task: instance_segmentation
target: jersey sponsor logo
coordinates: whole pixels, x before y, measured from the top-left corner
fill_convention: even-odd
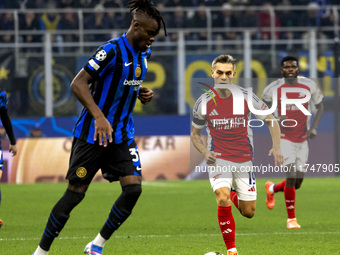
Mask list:
[[[100,67],[92,58],[89,62],[89,65],[97,71]]]
[[[104,51],[106,50],[102,50],[98,52],[97,53],[95,57],[98,61],[102,61],[106,59],[107,55],[108,54]]]
[[[76,171],[76,175],[80,178],[82,178],[86,176],[87,174],[87,170],[83,167],[79,167]]]
[[[135,86],[138,85],[138,86],[142,84],[143,80],[129,80],[125,79],[123,83],[123,85]]]
[[[132,64],[132,62],[128,63],[125,62],[125,65],[126,67]]]

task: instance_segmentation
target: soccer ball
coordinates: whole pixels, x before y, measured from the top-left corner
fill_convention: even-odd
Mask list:
[[[218,252],[210,252],[203,255],[224,255]]]
[[[102,50],[98,52],[97,51],[96,58],[98,61],[102,61],[105,60],[106,56],[107,58],[107,53],[103,50]]]

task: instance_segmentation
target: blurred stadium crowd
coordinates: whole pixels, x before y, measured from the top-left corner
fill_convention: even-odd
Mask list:
[[[207,22],[211,21],[210,27],[216,30],[213,34],[212,40],[242,40],[243,35],[242,28],[251,28],[251,40],[262,40],[281,39],[285,40],[308,39],[308,33],[303,33],[304,27],[313,27],[317,29],[317,39],[334,39],[334,27],[338,13],[340,8],[333,9],[332,6],[338,4],[338,0],[320,0],[316,1],[302,0],[274,0],[270,1],[258,0],[231,0],[227,1],[219,0],[162,0],[153,2],[162,12],[168,28],[170,32],[168,38],[160,33],[158,41],[177,41],[178,33],[170,31],[172,29],[207,28]],[[27,43],[34,43],[43,41],[42,33],[27,33],[27,31],[37,31],[48,30],[57,31],[78,30],[81,22],[82,29],[94,31],[118,29],[127,29],[131,18],[128,12],[123,12],[116,8],[125,8],[130,0],[104,0],[100,1],[88,0],[65,0],[57,1],[35,0],[0,0],[0,9],[19,9],[19,31],[23,32],[20,36],[20,42]],[[15,28],[14,12],[1,12],[0,17],[0,29],[1,33],[0,43],[14,43],[14,33],[3,33],[8,30],[12,32]],[[54,42],[77,42],[80,34],[74,33],[55,33]],[[207,31],[194,30],[185,32],[185,40],[209,40]],[[88,32],[85,36],[85,41],[94,42],[102,42],[111,39],[113,34],[108,33],[92,34]],[[271,22],[271,10],[274,10],[275,34],[269,30]],[[86,10],[81,21],[77,12],[80,8]],[[24,51],[40,51],[41,47],[35,48],[25,48]],[[64,49],[59,47],[57,51],[74,51],[70,48]],[[281,45],[286,50],[293,45]],[[211,18],[207,17],[209,7],[211,11]],[[262,49],[269,46],[253,46]],[[294,10],[294,6],[301,7],[306,7]],[[247,7],[243,12],[239,7]],[[196,7],[196,9],[190,9],[186,7]],[[300,32],[295,28],[301,27]],[[250,6],[262,8],[248,8]],[[43,12],[45,8],[49,12]],[[64,12],[58,12],[61,8]]]

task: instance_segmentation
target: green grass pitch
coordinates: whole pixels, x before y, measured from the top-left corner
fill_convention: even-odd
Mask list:
[[[214,195],[207,180],[200,181],[176,181],[146,182],[143,188],[143,193],[134,210],[132,215],[113,236],[104,247],[104,254],[145,255],[161,254],[178,255],[202,255],[210,251],[226,252],[217,221],[217,209]],[[241,216],[234,206],[233,211],[236,223],[236,243],[240,255],[273,254],[296,254],[300,255],[307,254],[340,254],[340,180],[336,178],[323,178],[321,179],[305,179],[301,189],[297,191],[296,216],[302,228],[298,230],[286,230],[286,213],[284,204],[283,193],[276,194],[276,207],[271,212],[266,208],[265,199],[264,179],[257,179],[258,196],[256,212],[254,218],[248,219]],[[1,186],[3,196],[0,214],[0,218],[4,220],[4,226],[0,230],[0,255],[31,255],[38,244],[51,209],[55,203],[62,195],[67,185],[66,183],[54,184],[10,185],[5,184]],[[70,255],[83,254],[84,246],[95,237],[106,219],[113,203],[120,192],[119,183],[92,183],[83,202],[74,209],[66,226],[51,247],[50,255]]]

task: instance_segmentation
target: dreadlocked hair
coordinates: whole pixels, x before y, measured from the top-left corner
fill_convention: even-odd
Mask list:
[[[137,12],[143,12],[147,14],[149,16],[156,20],[160,28],[162,22],[165,35],[167,35],[166,28],[166,26],[163,18],[160,13],[154,5],[152,1],[148,0],[133,0],[128,3],[128,8],[130,8],[130,13]]]

